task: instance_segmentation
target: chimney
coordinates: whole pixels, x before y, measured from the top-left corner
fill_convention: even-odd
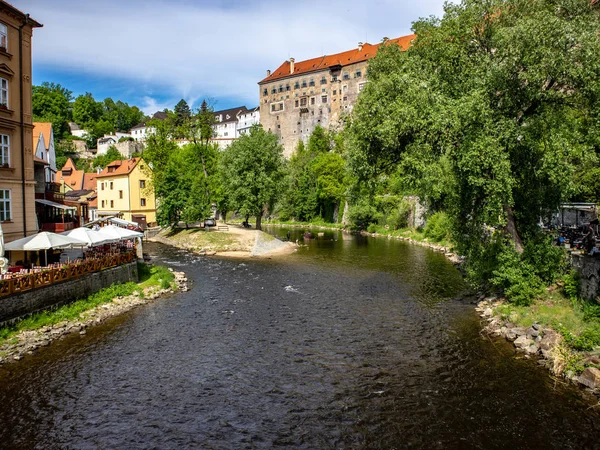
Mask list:
[[[363,47],[363,43],[361,42],[359,42],[358,45],[358,50],[359,52],[362,51]]]
[[[293,74],[294,72],[295,64],[295,60],[294,58],[290,58],[289,63],[290,61],[290,74]]]
[[[267,76],[268,78],[271,74],[271,71],[269,70],[267,70]]]
[[[382,42],[385,43],[390,39],[387,37],[383,37]]]

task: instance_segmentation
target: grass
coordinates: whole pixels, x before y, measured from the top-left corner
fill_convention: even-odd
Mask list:
[[[34,314],[12,326],[0,328],[0,345],[8,343],[16,343],[15,334],[24,331],[30,331],[49,326],[65,321],[79,320],[85,312],[99,305],[112,302],[115,297],[133,295],[136,291],[142,295],[143,288],[155,287],[168,288],[173,286],[174,276],[167,268],[160,266],[148,267],[145,263],[138,263],[139,283],[130,282],[119,284],[114,284],[87,297],[68,304],[56,309]]]
[[[168,231],[164,236],[178,245],[197,250],[202,248],[216,251],[235,250],[240,249],[240,244],[236,236],[230,233],[224,232],[205,231],[204,229],[178,229]]]
[[[286,220],[273,219],[263,222],[264,225],[288,225],[292,226],[321,227],[336,229],[343,229],[344,225],[340,223],[334,223],[328,222],[320,218],[316,218],[310,221],[304,222],[300,221]]]

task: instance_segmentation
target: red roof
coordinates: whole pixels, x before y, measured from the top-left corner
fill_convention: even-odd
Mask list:
[[[56,173],[56,180],[59,180],[63,179],[64,183],[68,187],[73,190],[82,190],[83,186],[84,170],[77,170],[71,158],[68,159],[63,168]]]
[[[360,52],[358,48],[332,55],[327,55],[307,60],[294,63],[294,72],[290,74],[290,61],[286,61],[271,74],[258,83],[261,84],[297,75],[323,70],[337,65],[344,66],[365,61],[375,56],[380,44],[373,45],[365,42]],[[410,35],[401,37],[387,41],[388,43],[393,42],[400,46],[401,49],[405,50],[409,48],[412,42],[416,37],[415,33]]]
[[[97,185],[96,178],[98,174],[94,173],[86,173],[84,174],[83,183],[83,190],[91,190],[96,191],[97,189]]]
[[[136,166],[141,159],[142,158],[134,158],[127,160],[117,160],[110,163],[103,171],[96,175],[96,178],[117,176],[122,175],[128,175]]]

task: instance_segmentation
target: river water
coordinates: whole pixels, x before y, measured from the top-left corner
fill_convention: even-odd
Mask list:
[[[536,362],[519,358],[510,344],[480,335],[480,323],[459,273],[442,255],[397,241],[326,232],[293,255],[269,260],[203,258],[159,244],[148,244],[145,249],[159,262],[185,271],[192,283],[190,291],[159,300],[90,330],[86,336],[71,336],[18,363],[0,368],[0,448],[207,449],[298,448],[315,449],[342,448],[599,448],[600,424],[595,401],[585,397],[578,389],[555,381]],[[275,228],[270,231],[285,236],[287,229]],[[291,230],[293,240],[304,230]]]

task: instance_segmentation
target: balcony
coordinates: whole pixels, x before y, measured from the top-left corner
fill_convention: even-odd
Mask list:
[[[75,222],[59,222],[53,223],[42,223],[42,231],[46,231],[56,233],[60,233],[71,230],[77,227]]]

